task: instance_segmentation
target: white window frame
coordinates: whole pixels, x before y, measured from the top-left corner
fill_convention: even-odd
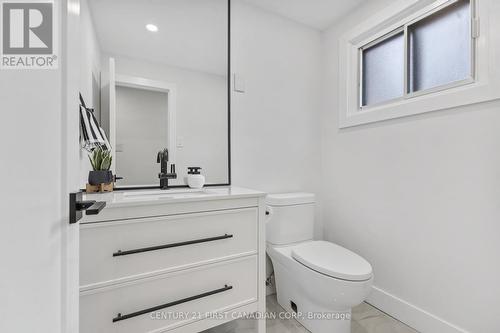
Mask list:
[[[399,31],[404,31],[406,45],[407,41],[407,26],[416,22],[457,1],[458,0],[400,0],[379,13],[371,17],[341,37],[340,42],[339,77],[339,128],[343,128],[385,120],[468,105],[492,100],[500,98],[500,34],[493,33],[500,30],[500,20],[494,18],[500,17],[500,4],[495,0],[471,0],[471,35],[473,36],[471,52],[471,77],[467,79],[437,87],[416,92],[409,93],[405,85],[403,97],[377,104],[361,107],[361,48],[382,40]],[[406,83],[408,73],[404,73]]]

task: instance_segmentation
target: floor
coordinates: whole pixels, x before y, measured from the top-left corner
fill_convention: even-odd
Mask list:
[[[352,314],[351,333],[418,333],[417,331],[400,322],[377,309],[366,303],[363,303],[353,309]],[[268,319],[266,323],[267,329],[267,333],[309,333],[300,323],[293,319],[286,320],[282,319]],[[254,332],[254,322],[250,320],[240,320],[228,323],[204,332],[205,333],[250,333]],[[276,295],[271,295],[267,297],[267,312],[273,312],[277,313],[284,311],[277,302]]]

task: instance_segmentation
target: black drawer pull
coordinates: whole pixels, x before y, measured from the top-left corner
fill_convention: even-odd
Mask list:
[[[131,250],[124,251],[118,250],[117,252],[113,253],[113,257],[122,256],[140,253],[145,252],[153,251],[170,248],[183,246],[213,241],[231,238],[234,236],[231,234],[226,234],[222,236],[220,236],[207,238],[187,241],[184,242],[174,243],[163,245],[143,248]]]
[[[111,320],[114,322],[116,322],[128,319],[145,314],[163,309],[191,301],[209,296],[227,291],[232,289],[232,286],[225,285],[223,288],[218,289],[208,292],[193,296],[160,305],[150,308],[128,314],[124,315],[118,313],[116,317]]]
[[[106,206],[106,202],[93,202],[86,210],[86,215],[96,215]]]

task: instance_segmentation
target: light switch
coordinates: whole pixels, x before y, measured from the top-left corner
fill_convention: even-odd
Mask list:
[[[237,92],[244,93],[245,91],[245,82],[244,78],[240,75],[238,74],[234,74],[233,83],[234,81],[234,91]]]
[[[179,136],[178,135],[176,144],[177,148],[183,148],[184,146],[184,138],[183,136]]]

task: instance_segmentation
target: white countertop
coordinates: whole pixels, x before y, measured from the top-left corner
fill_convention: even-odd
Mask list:
[[[266,193],[259,191],[233,186],[226,187],[206,187],[202,189],[179,188],[175,188],[167,190],[156,189],[144,190],[135,190],[117,191],[105,193],[84,194],[84,200],[106,201],[106,207],[140,206],[144,205],[161,204],[200,201],[231,199],[257,197],[264,197]]]

